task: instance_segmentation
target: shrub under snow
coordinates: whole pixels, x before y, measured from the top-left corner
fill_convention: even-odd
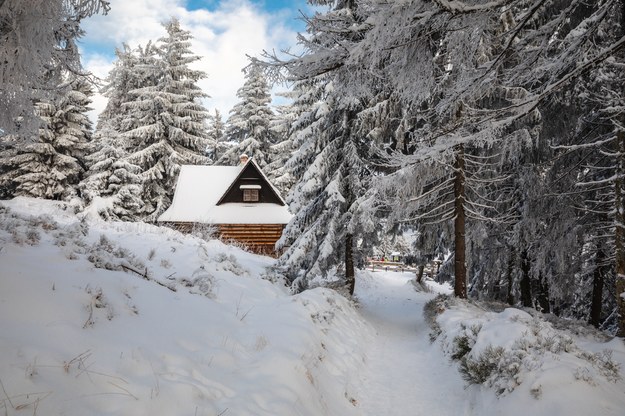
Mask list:
[[[425,313],[431,328],[431,339],[442,347],[445,354],[458,363],[460,374],[470,384],[481,385],[493,390],[497,396],[528,393],[535,399],[539,399],[545,394],[555,394],[566,389],[568,400],[580,402],[580,414],[587,414],[581,410],[602,403],[610,408],[614,401],[614,391],[625,391],[621,368],[625,355],[625,347],[621,338],[606,342],[606,337],[598,332],[583,330],[584,336],[562,329],[557,329],[538,314],[532,315],[519,309],[508,307],[499,312],[494,312],[479,304],[439,295],[425,306]],[[581,392],[588,388],[597,390],[590,394]],[[615,409],[623,404],[614,403]],[[614,354],[618,354],[619,360],[615,359]],[[588,398],[598,398],[597,402]],[[558,325],[563,328],[567,325]]]

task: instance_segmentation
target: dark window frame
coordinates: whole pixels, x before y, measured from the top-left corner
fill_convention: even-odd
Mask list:
[[[243,189],[243,202],[259,202],[259,189]]]

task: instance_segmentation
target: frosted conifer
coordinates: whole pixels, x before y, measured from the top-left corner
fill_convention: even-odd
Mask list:
[[[32,140],[36,137],[39,120],[33,108],[33,102],[44,100],[48,101],[53,100],[56,88],[56,80],[52,73],[57,75],[63,72],[82,74],[76,40],[84,34],[79,25],[83,19],[96,13],[107,13],[110,2],[103,0],[5,0],[0,3],[0,92],[0,126],[5,133],[15,132],[19,128],[25,131],[20,140]],[[21,117],[20,123],[16,124],[17,117]]]
[[[177,19],[172,19],[164,25],[169,35],[160,39],[154,56],[149,49],[138,66],[144,69],[152,82],[129,92],[136,98],[126,103],[124,107],[137,122],[138,126],[124,133],[124,137],[129,140],[132,148],[127,160],[141,168],[143,183],[143,199],[146,206],[147,221],[154,221],[170,205],[178,172],[182,164],[205,164],[210,160],[204,155],[208,144],[206,125],[209,113],[199,102],[200,98],[207,97],[195,83],[206,75],[203,72],[189,68],[189,64],[201,59],[190,52],[190,32],[181,29]]]
[[[269,93],[269,86],[261,67],[253,65],[246,69],[244,85],[237,92],[237,96],[241,101],[236,104],[231,111],[227,123],[225,134],[229,141],[238,143],[227,151],[219,160],[218,164],[229,165],[237,165],[240,154],[246,154],[253,158],[262,169],[269,161],[269,148],[274,139],[270,126],[274,116],[270,107],[271,97]]]

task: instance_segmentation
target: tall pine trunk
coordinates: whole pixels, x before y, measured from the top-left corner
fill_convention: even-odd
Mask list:
[[[458,145],[456,152],[456,158],[454,167],[455,171],[454,187],[455,209],[454,231],[455,249],[454,268],[455,276],[454,295],[461,298],[467,298],[466,252],[465,230],[466,216],[465,217],[464,203],[466,198],[465,193],[465,170],[464,149],[463,145]]]
[[[589,323],[595,327],[599,327],[601,321],[602,305],[602,298],[604,283],[604,276],[606,255],[604,249],[602,241],[598,242],[595,258],[595,269],[593,275],[593,281],[590,312],[589,317]]]
[[[520,290],[521,302],[522,306],[527,307],[532,307],[533,304],[532,299],[531,287],[530,270],[530,262],[528,256],[527,250],[524,250],[521,255],[521,268],[522,276],[520,282]]]
[[[348,286],[349,294],[353,296],[355,288],[355,274],[353,254],[353,237],[351,233],[347,233],[345,239],[345,273],[346,281]]]
[[[507,270],[507,285],[506,302],[510,305],[514,305],[514,295],[513,291],[514,277],[514,260],[515,252],[514,248],[510,245],[509,252],[509,256]]]
[[[418,267],[418,269],[416,275],[416,279],[417,283],[421,283],[422,281],[424,270],[424,266],[425,266],[422,262]]]
[[[538,278],[537,299],[538,306],[542,313],[551,313],[550,305],[549,300],[549,285],[545,277],[540,273]]]
[[[619,325],[618,336],[625,337],[625,176],[625,131],[621,129],[617,134],[618,151],[617,176],[615,184],[616,209],[615,218],[616,227],[615,234],[616,279],[616,298],[619,315]]]

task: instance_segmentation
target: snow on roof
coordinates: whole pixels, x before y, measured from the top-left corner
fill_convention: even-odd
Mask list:
[[[220,199],[236,179],[245,165],[240,165],[235,167],[223,166],[205,166],[183,165],[180,171],[172,204],[158,219],[159,222],[192,222],[218,224],[285,224],[289,222],[292,216],[288,211],[287,207],[271,203],[224,203],[220,205],[216,205]]]

